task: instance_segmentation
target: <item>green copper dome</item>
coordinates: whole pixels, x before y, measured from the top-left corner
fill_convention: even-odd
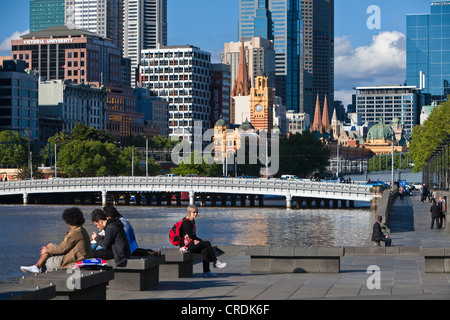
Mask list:
[[[383,118],[382,120],[381,118],[379,123],[373,126],[372,126],[367,135],[368,140],[369,139],[381,139],[386,138],[384,139],[390,140],[392,136],[392,131],[391,127],[383,122]]]
[[[254,128],[252,124],[247,120],[249,119],[246,119],[241,125],[239,128],[244,131],[250,130],[254,130]]]

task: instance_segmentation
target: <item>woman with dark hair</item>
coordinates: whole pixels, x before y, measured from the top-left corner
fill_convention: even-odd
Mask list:
[[[65,210],[61,216],[70,229],[61,243],[58,245],[51,243],[41,248],[40,257],[37,263],[32,266],[23,266],[20,268],[23,272],[30,273],[41,273],[44,266],[50,271],[58,269],[66,269],[77,262],[92,258],[93,256],[91,249],[89,236],[87,232],[82,226],[85,221],[83,214],[79,208],[71,208]]]
[[[128,258],[131,254],[129,243],[125,232],[123,223],[116,217],[100,211],[95,210],[92,214],[92,220],[98,229],[104,231],[104,236],[99,236],[97,232],[93,232],[91,239],[96,241],[101,248],[93,251],[94,258],[100,258],[105,260],[114,259],[117,266],[125,266]]]

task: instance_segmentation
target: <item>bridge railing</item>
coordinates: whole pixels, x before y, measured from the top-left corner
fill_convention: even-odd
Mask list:
[[[149,184],[192,185],[196,186],[203,185],[209,185],[229,187],[256,187],[279,188],[287,189],[291,188],[296,189],[319,189],[348,191],[367,192],[370,187],[362,184],[354,184],[319,182],[303,180],[261,179],[233,178],[199,177],[167,177],[163,176],[149,177],[127,177],[98,177],[76,178],[59,178],[36,180],[11,181],[0,183],[0,190],[20,189],[49,188],[53,187],[72,186],[114,185],[130,185],[134,184],[138,185]]]

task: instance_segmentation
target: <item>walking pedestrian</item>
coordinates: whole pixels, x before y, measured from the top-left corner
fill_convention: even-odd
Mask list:
[[[433,229],[434,225],[435,220],[436,221],[436,225],[439,230],[441,227],[440,223],[439,222],[440,215],[439,211],[439,207],[437,204],[435,199],[433,199],[431,203],[431,205],[430,209],[432,221],[431,220],[431,225],[430,229]]]
[[[441,197],[440,196],[437,204],[439,208],[439,215],[440,213],[439,220],[440,226],[441,228],[445,225],[444,222],[446,220],[444,206],[444,199]]]
[[[205,241],[197,237],[196,233],[196,229],[195,220],[198,215],[198,208],[194,205],[189,205],[187,208],[187,215],[182,224],[180,228],[180,234],[184,240],[181,246],[184,246],[188,251],[196,253],[201,253],[203,262],[203,277],[213,277],[218,276],[210,271],[210,262],[213,262],[213,268],[224,268],[226,265],[226,263],[221,262],[217,259],[213,249],[209,241]]]
[[[400,200],[404,201],[403,200],[404,195],[405,191],[405,190],[401,185],[399,189],[399,194]]]

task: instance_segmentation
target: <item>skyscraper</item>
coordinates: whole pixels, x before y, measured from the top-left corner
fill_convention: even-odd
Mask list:
[[[300,108],[300,103],[299,98],[301,89],[299,80],[300,70],[299,58],[301,42],[300,31],[300,0],[240,0],[239,27],[239,40],[250,41],[254,37],[260,36],[274,41],[275,59],[275,69],[276,95],[281,97],[288,110],[294,110],[298,112]]]
[[[39,31],[53,26],[64,25],[65,19],[65,0],[30,0],[30,32]]]
[[[319,104],[324,107],[325,97],[329,105],[333,106],[334,100],[334,0],[302,0],[302,7],[301,11],[302,19],[302,25],[303,45],[301,49],[302,65],[300,84],[301,83],[303,89],[300,99],[300,104],[303,108],[300,112],[305,112],[313,116],[317,96],[319,96]]]
[[[423,93],[431,94],[433,100],[443,101],[450,92],[450,1],[442,2],[431,2],[431,14],[419,14],[407,15],[407,85],[421,88]]]
[[[155,49],[158,45],[167,46],[167,0],[129,0],[124,2],[124,57],[131,59],[131,71],[132,86],[135,87],[136,76],[135,69],[138,68],[141,51],[147,49]]]
[[[65,24],[70,28],[82,29],[99,34],[100,35],[105,38],[111,39],[118,47],[123,48],[123,0],[65,0]]]

